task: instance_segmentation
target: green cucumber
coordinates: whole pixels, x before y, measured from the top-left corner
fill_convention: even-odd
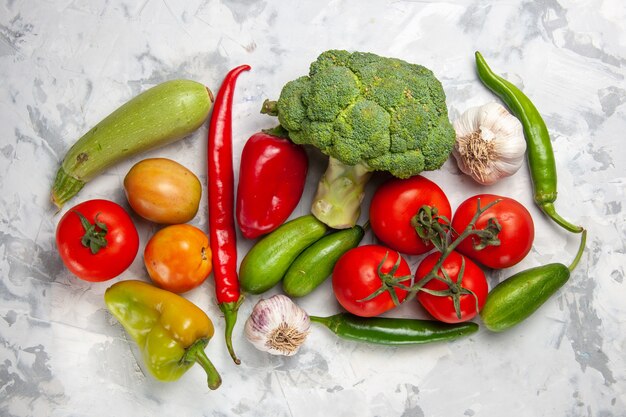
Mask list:
[[[283,279],[283,289],[286,294],[292,297],[301,297],[307,295],[320,285],[332,272],[334,266],[341,256],[350,249],[356,247],[360,242],[364,235],[364,229],[358,225],[348,229],[337,231],[323,237],[304,250],[295,260],[288,269]]]
[[[117,109],[86,133],[70,148],[57,172],[52,192],[52,200],[59,208],[80,191],[84,184],[112,165],[142,152],[165,145],[188,135],[199,128],[209,115],[213,99],[211,91],[201,83],[189,80],[170,80],[162,83],[145,91]]]
[[[500,332],[508,329],[518,324],[530,316],[567,282],[572,272],[580,260],[584,250],[586,239],[586,230],[582,230],[581,241],[576,257],[569,267],[559,263],[553,263],[518,272],[496,286],[489,294],[480,315],[486,327],[491,331]]]
[[[260,294],[270,289],[282,279],[289,267],[301,252],[324,235],[329,228],[310,214],[288,221],[256,243],[245,256],[241,263],[239,273],[239,281],[243,290],[249,293]]]
[[[522,271],[510,277],[496,286],[488,295],[487,300],[480,314],[485,325],[490,331],[500,332],[510,328],[526,319],[542,305],[560,288],[566,283],[571,273],[565,265],[558,263],[554,263]]]

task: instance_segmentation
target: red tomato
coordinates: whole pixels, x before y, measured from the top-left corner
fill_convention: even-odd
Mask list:
[[[297,205],[303,193],[308,167],[308,159],[304,148],[286,139],[260,132],[251,136],[244,146],[242,151],[236,200],[236,216],[239,227],[244,237],[250,239],[256,238],[272,231],[285,222]]]
[[[534,223],[528,210],[516,200],[510,198],[487,194],[480,194],[466,200],[458,207],[452,220],[452,228],[460,234],[467,226],[477,210],[477,201],[480,197],[480,206],[484,207],[497,199],[501,200],[486,211],[479,217],[475,225],[475,229],[484,229],[487,225],[489,218],[496,218],[501,226],[501,231],[497,235],[501,243],[497,246],[488,246],[480,250],[474,249],[474,244],[480,241],[478,237],[472,236],[462,241],[456,250],[484,266],[497,269],[510,267],[521,261],[530,251],[534,238]]]
[[[393,276],[398,277],[406,276],[407,280],[401,282],[405,285],[409,285],[411,280],[410,269],[407,263],[397,252],[380,245],[363,245],[350,250],[343,255],[334,266],[332,277],[332,283],[334,294],[341,305],[349,312],[359,316],[366,317],[376,316],[396,307],[391,296],[387,290],[368,301],[360,301],[380,289],[382,285],[382,280],[378,273],[379,266],[383,274],[389,274],[400,257],[400,263]],[[400,303],[406,298],[407,292],[401,289],[393,288]]]
[[[449,256],[444,260],[442,268],[453,282],[459,291],[463,288],[473,291],[476,297],[471,294],[460,294],[460,305],[461,319],[457,316],[452,296],[439,296],[430,294],[423,291],[418,291],[417,298],[421,305],[436,319],[448,323],[456,323],[469,320],[476,316],[485,303],[488,292],[488,284],[484,272],[472,261],[456,252],[451,252]],[[434,252],[426,257],[418,266],[415,276],[415,282],[426,276],[435,266],[441,256],[441,252]],[[444,291],[452,288],[448,284],[437,279],[432,279],[423,287],[431,290]],[[464,271],[461,281],[458,277],[464,260]],[[442,277],[444,276],[440,269],[437,274]],[[476,301],[478,301],[478,312],[476,308]]]
[[[130,266],[138,252],[139,240],[137,231],[128,213],[119,205],[111,201],[98,199],[83,202],[68,210],[60,220],[57,227],[56,236],[56,241],[59,253],[66,267],[75,275],[84,280],[94,282],[104,281],[118,276]],[[91,228],[93,233],[86,233]]]
[[[370,207],[370,222],[372,230],[379,239],[387,246],[400,252],[412,255],[424,254],[434,248],[430,242],[426,243],[420,238],[411,223],[411,219],[416,215],[421,207],[425,205],[436,207],[439,214],[449,219],[451,215],[451,206],[445,194],[437,184],[421,176],[418,175],[407,179],[392,179],[382,184],[375,193],[372,199]]]
[[[167,226],[154,234],[147,244],[144,253],[144,262],[149,275],[156,285],[171,292],[180,293],[188,291],[203,283],[212,270],[212,254],[207,235],[199,229],[191,225],[185,224]]]

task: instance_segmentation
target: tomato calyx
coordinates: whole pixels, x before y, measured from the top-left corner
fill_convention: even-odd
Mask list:
[[[502,230],[502,227],[496,218],[489,218],[487,222],[487,226],[483,229],[474,229],[473,234],[479,238],[479,241],[477,242],[473,239],[473,246],[475,250],[481,250],[489,246],[498,246],[502,243],[498,237],[499,232]]]
[[[436,207],[425,205],[419,209],[417,214],[411,219],[411,224],[420,238],[425,242],[431,242],[440,252],[444,251],[448,241],[448,232],[451,230],[450,221],[447,217],[439,215]]]
[[[397,260],[390,271],[386,273],[381,270],[389,255],[389,251],[387,251],[377,268],[377,274],[381,282],[381,286],[375,291],[366,297],[356,301],[361,302],[370,301],[385,292],[388,292],[395,306],[399,306],[401,304],[395,289],[398,288],[406,290],[410,290],[410,287],[403,284],[401,282],[411,279],[411,275],[395,277],[395,275],[401,263],[402,258],[399,253]]]
[[[72,210],[79,216],[81,224],[85,231],[85,232],[81,239],[81,243],[84,247],[89,248],[92,254],[97,254],[102,248],[106,247],[108,243],[106,237],[108,230],[107,226],[105,223],[98,221],[98,217],[101,213],[97,213],[94,218],[94,223],[92,224],[83,214],[76,210]]]
[[[456,282],[451,278],[444,268],[440,268],[443,277],[437,274],[435,278],[447,284],[449,289],[443,290],[434,290],[423,287],[419,288],[419,290],[435,296],[446,297],[452,297],[455,312],[458,319],[462,318],[460,301],[462,295],[471,295],[474,299],[476,312],[479,312],[479,302],[478,297],[470,288],[463,287],[462,283],[465,272],[465,257],[461,257],[461,267]]]

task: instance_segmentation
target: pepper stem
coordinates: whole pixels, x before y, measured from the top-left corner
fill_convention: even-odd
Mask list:
[[[319,323],[329,328],[332,328],[333,322],[333,318],[334,316],[327,317],[323,317],[315,316],[310,315],[309,317],[310,321]]]
[[[330,316],[326,317],[313,316],[309,316],[310,321],[318,323],[324,326],[337,335],[342,315],[340,314]]]
[[[569,222],[562,217],[557,213],[553,203],[549,202],[545,202],[540,205],[541,210],[552,219],[560,226],[572,233],[580,233],[584,231],[583,227],[575,225]]]
[[[309,317],[309,318],[312,322],[316,322],[324,325],[327,326],[330,324],[330,318],[328,317],[310,316]]]
[[[231,302],[219,303],[219,308],[224,314],[225,321],[226,325],[225,330],[225,339],[227,348],[230,355],[234,362],[238,365],[242,362],[240,360],[236,355],[232,343],[232,335],[237,319],[237,315],[238,309],[241,304],[243,300],[243,296],[240,296],[239,300],[235,302]]]
[[[221,384],[222,380],[217,370],[207,356],[204,350],[208,343],[208,339],[199,339],[187,349],[182,359],[185,362],[196,362],[204,369],[207,375],[207,379],[208,387],[212,390],[217,389]]]

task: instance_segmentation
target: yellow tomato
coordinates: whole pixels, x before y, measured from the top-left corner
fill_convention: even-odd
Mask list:
[[[211,251],[207,235],[199,229],[191,225],[185,224],[179,224],[166,227],[154,234],[147,244],[144,253],[144,262],[149,275],[155,284],[164,289],[177,293],[183,293],[201,285],[212,271]]]
[[[162,224],[176,224],[185,223],[193,219],[198,210],[202,192],[201,183],[195,174],[182,165],[172,160],[164,158],[151,158],[140,161],[133,166],[124,179],[124,190],[130,205],[137,214],[148,220]]]

